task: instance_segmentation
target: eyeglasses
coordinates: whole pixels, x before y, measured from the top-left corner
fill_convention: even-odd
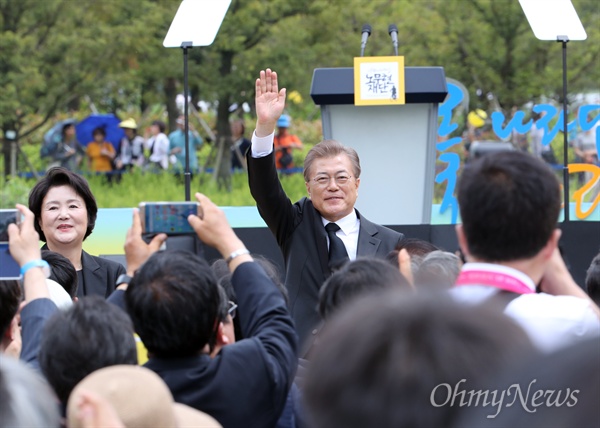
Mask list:
[[[316,185],[320,187],[326,187],[330,182],[332,178],[333,178],[337,185],[342,186],[348,183],[348,182],[352,176],[345,174],[338,174],[337,176],[331,177],[327,175],[321,175],[314,178],[313,180]]]
[[[228,304],[228,313],[231,317],[233,319],[235,318],[237,313],[237,309],[238,305],[231,301],[229,301]]]

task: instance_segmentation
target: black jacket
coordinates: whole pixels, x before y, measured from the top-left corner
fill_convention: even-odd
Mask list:
[[[226,428],[274,427],[285,405],[289,389],[294,379],[297,363],[297,338],[284,300],[279,290],[256,263],[249,262],[239,265],[231,278],[238,300],[240,321],[245,340],[224,346],[213,360],[206,353],[193,357],[174,359],[152,358],[144,365],[158,374],[168,386],[176,402],[186,404],[211,415]]]
[[[285,283],[288,290],[291,310],[301,344],[305,343],[320,320],[317,310],[319,289],[331,272],[328,265],[327,235],[319,213],[314,207],[310,199],[304,197],[293,205],[286,195],[279,181],[272,153],[262,158],[252,158],[250,149],[247,156],[250,191],[257,203],[259,212],[275,237],[282,252],[286,268]],[[357,256],[368,256],[385,257],[402,238],[402,234],[369,221],[357,211],[360,224],[357,252]]]

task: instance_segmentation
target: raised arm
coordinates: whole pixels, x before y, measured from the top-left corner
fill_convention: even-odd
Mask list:
[[[205,244],[217,249],[222,256],[227,261],[231,272],[234,272],[240,264],[253,260],[244,244],[237,236],[229,224],[223,211],[216,206],[209,198],[197,192],[195,196],[199,203],[203,213],[202,217],[191,215],[188,217],[188,221],[199,237]]]
[[[19,227],[11,223],[8,228],[10,254],[21,267],[23,278],[24,295],[26,304],[21,311],[22,345],[20,359],[38,370],[38,357],[43,329],[48,319],[58,310],[56,306],[50,299],[50,294],[46,282],[46,276],[43,270],[44,266],[48,267],[48,263],[42,260],[39,245],[39,236],[34,227],[34,215],[27,207],[17,204],[17,208],[25,218]]]
[[[25,206],[17,204],[17,208],[24,218],[20,228],[12,223],[8,228],[10,253],[21,268],[23,276],[23,284],[25,301],[28,303],[36,299],[45,298],[49,298],[50,296],[46,282],[46,278],[41,267],[48,264],[42,260],[39,245],[39,236],[34,227],[34,214]]]
[[[265,137],[273,133],[275,129],[277,121],[283,112],[285,105],[286,91],[285,87],[279,90],[277,73],[270,69],[260,70],[260,77],[256,80],[255,103],[257,118],[256,128],[255,132],[257,137]]]

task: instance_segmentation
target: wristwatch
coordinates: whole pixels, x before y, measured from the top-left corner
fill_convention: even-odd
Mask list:
[[[117,279],[115,285],[117,287],[122,284],[128,284],[131,282],[132,278],[132,277],[126,274],[121,274]]]

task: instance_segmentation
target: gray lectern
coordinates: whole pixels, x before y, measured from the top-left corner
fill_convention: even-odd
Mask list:
[[[356,149],[360,157],[362,170],[357,209],[372,221],[387,225],[430,224],[435,171],[438,118],[438,104],[444,101],[447,94],[445,74],[442,67],[405,67],[405,105],[363,106],[354,106],[354,68],[330,68],[314,70],[311,93],[314,103],[321,106],[324,139],[337,140]]]

